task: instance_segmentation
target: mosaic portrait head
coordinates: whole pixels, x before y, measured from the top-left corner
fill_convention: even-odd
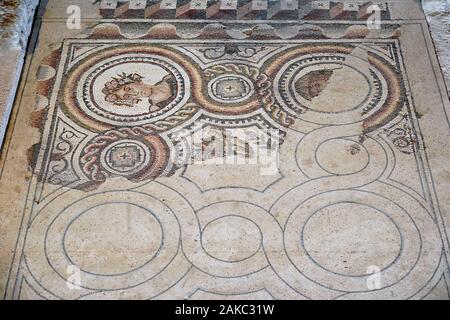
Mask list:
[[[330,70],[321,70],[319,71],[313,71],[303,77],[299,79],[295,85],[297,92],[301,94],[305,99],[310,100],[318,96],[324,90],[327,85],[329,80],[334,72]]]
[[[105,101],[109,102],[118,107],[134,107],[142,101],[148,101],[150,111],[155,111],[159,110],[169,103],[173,99],[176,94],[177,89],[176,81],[171,74],[167,75],[159,82],[155,84],[149,84],[144,81],[144,77],[137,73],[125,74],[127,73],[123,73],[113,78],[110,81],[106,82],[102,92],[105,96]]]

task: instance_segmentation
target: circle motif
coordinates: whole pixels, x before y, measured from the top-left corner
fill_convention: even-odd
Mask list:
[[[367,285],[367,281],[370,276],[367,272],[368,264],[365,273],[361,272],[364,262],[371,262],[378,257],[371,257],[369,252],[361,254],[351,254],[348,261],[356,261],[357,257],[364,260],[356,262],[355,270],[347,272],[342,261],[333,265],[325,263],[320,252],[314,252],[315,242],[312,238],[312,229],[319,224],[325,223],[325,237],[333,228],[330,224],[337,219],[323,219],[323,214],[327,214],[326,207],[335,208],[345,203],[371,208],[376,208],[378,212],[382,213],[394,224],[400,235],[401,242],[400,249],[395,255],[391,254],[386,258],[382,258],[374,265],[385,268],[381,273],[383,277],[383,287],[388,287],[399,282],[413,270],[420,259],[421,255],[419,247],[409,246],[410,243],[421,243],[421,236],[418,224],[412,217],[405,213],[405,209],[380,195],[369,192],[352,190],[341,190],[322,193],[304,201],[296,207],[289,216],[284,231],[284,237],[286,252],[290,260],[300,272],[313,281],[328,289],[350,292],[367,292],[371,290]],[[380,220],[378,214],[374,215],[373,211],[365,214],[366,218],[376,217],[386,229],[373,229],[369,232],[376,238],[372,240],[378,243],[373,248],[366,244],[364,245],[373,253],[378,251],[377,246],[384,246],[383,238],[392,239],[398,243],[397,233],[390,223],[384,217]],[[359,240],[352,239],[353,235],[359,235],[360,231],[346,233],[339,229],[344,243],[335,245],[340,246]],[[418,206],[415,213],[421,216],[430,223],[426,212]],[[364,219],[354,213],[352,223],[359,224],[363,223]],[[375,225],[370,222],[370,229]],[[338,218],[345,219],[345,215]],[[382,261],[383,266],[378,265]],[[363,226],[364,230],[368,228]]]
[[[237,216],[225,216],[212,221],[205,226],[202,233],[202,245],[207,253],[216,259],[227,262],[237,262],[245,260],[251,257],[260,249],[262,242],[262,236],[256,224],[250,220]]]
[[[397,68],[389,61],[378,54],[369,50],[365,58],[351,53],[356,49],[354,45],[335,45],[323,44],[321,45],[304,45],[282,52],[274,61],[265,68],[264,73],[273,78],[274,95],[281,109],[293,117],[298,117],[305,122],[318,125],[344,125],[361,123],[365,133],[375,130],[394,118],[401,109],[404,103],[405,89],[399,77]],[[356,92],[347,92],[349,97],[342,93],[340,79],[349,79],[353,79],[352,88],[356,85]],[[326,101],[334,101],[330,106]],[[321,92],[328,91],[321,97]]]
[[[326,113],[339,113],[353,110],[359,107],[369,98],[371,91],[371,85],[368,78],[360,71],[352,67],[340,64],[323,63],[318,65],[310,66],[293,73],[291,78],[287,76],[282,80],[287,82],[289,93],[285,96],[291,105],[299,104],[305,107],[309,110]],[[346,89],[350,84],[352,89],[350,94]],[[329,96],[332,94],[333,100],[331,104]]]
[[[186,88],[184,72],[178,64],[164,57],[155,55],[139,56],[132,54],[127,54],[119,57],[115,57],[106,62],[102,61],[96,64],[81,77],[78,87],[78,100],[84,112],[102,121],[115,125],[121,124],[132,125],[142,124],[142,121],[151,119],[167,113],[181,103],[186,101]]]
[[[211,97],[215,100],[222,103],[242,102],[246,100],[252,96],[254,91],[253,83],[247,78],[243,76],[239,75],[225,75],[218,77],[209,82],[208,87],[208,92]]]
[[[127,176],[140,171],[148,165],[151,160],[151,152],[147,146],[141,142],[136,140],[122,140],[124,141],[119,141],[108,146],[102,153],[101,157],[102,165],[114,174]]]
[[[31,270],[56,293],[68,289],[63,285],[47,282],[47,275],[58,275],[63,284],[70,275],[66,272],[68,267],[75,265],[81,268],[82,288],[94,290],[117,290],[140,285],[156,278],[178,255],[180,243],[180,229],[177,218],[168,206],[153,196],[133,191],[109,191],[81,197],[79,193],[70,192],[63,195],[61,202],[53,203],[34,220],[30,229],[30,246],[26,248]],[[98,259],[107,262],[115,262],[125,257],[129,264],[124,261],[107,266],[93,260]],[[117,232],[127,237],[121,239],[111,232]],[[115,222],[126,222],[124,226],[115,224]],[[112,236],[115,241],[108,241]],[[92,252],[88,248],[96,248]],[[184,270],[176,270],[182,274]],[[106,249],[100,253],[100,248]]]
[[[263,241],[270,242],[280,235],[279,226],[271,215],[262,208],[250,203],[228,201],[210,204],[196,212],[200,229],[196,231],[192,222],[188,225],[182,224],[186,231],[183,235],[183,251],[190,262],[204,272],[215,276],[226,277],[240,277],[254,273],[266,267],[267,261],[263,249]],[[224,250],[218,251],[213,244],[218,242],[220,238],[218,232],[225,236],[225,240],[221,240],[220,245]],[[248,241],[248,246],[244,245],[244,241]],[[226,234],[230,229],[232,234]]]
[[[127,128],[123,128],[116,130],[112,130],[97,136],[86,145],[81,154],[80,163],[81,169],[86,176],[91,180],[97,182],[104,182],[108,176],[123,176],[132,181],[141,181],[147,179],[152,179],[158,176],[166,169],[170,156],[168,142],[160,136],[151,133],[146,134],[139,130],[134,130]]]
[[[369,156],[368,152],[364,146],[351,140],[341,139],[331,139],[322,143],[318,148],[315,155],[317,164],[325,171],[331,174],[342,175],[347,175],[362,171],[369,163]]]
[[[402,243],[400,231],[393,221],[382,212],[368,206],[352,203],[339,203],[321,209],[312,214],[301,230],[301,244],[310,258],[318,265],[324,269],[334,273],[346,276],[365,276],[367,272],[367,266],[376,265],[383,269],[389,266],[400,254]]]
[[[364,117],[363,114],[380,108],[387,97],[382,95],[386,90],[386,82],[378,70],[371,66],[364,72],[346,62],[348,56],[341,54],[328,55],[324,54],[317,57],[303,57],[295,59],[280,70],[275,79],[275,83],[279,83],[280,90],[274,93],[285,109],[294,114],[302,114],[302,119],[315,124],[347,124],[362,121]],[[345,90],[348,84],[350,78],[352,89],[351,93]]]
[[[221,114],[221,116],[235,115],[244,116],[261,108],[261,103],[259,93],[257,94],[255,88],[259,88],[263,77],[258,68],[248,64],[244,64],[224,63],[226,64],[216,65],[205,69],[201,81],[203,87],[193,91],[194,97],[204,109],[213,113]]]
[[[109,130],[119,126],[154,126],[172,116],[182,114],[181,118],[172,124],[160,125],[161,130],[166,130],[177,124],[190,118],[193,114],[184,113],[192,92],[201,90],[201,78],[197,69],[186,56],[158,46],[138,45],[140,46],[120,46],[103,50],[85,58],[71,68],[64,80],[64,89],[60,93],[62,107],[73,120],[87,128],[96,132]]]
[[[81,214],[72,221],[66,230],[63,242],[64,249],[70,260],[84,271],[93,274],[113,276],[130,272],[141,267],[154,258],[162,245],[163,234],[161,224],[155,216],[144,208],[137,205],[126,203],[108,203],[89,209]]]

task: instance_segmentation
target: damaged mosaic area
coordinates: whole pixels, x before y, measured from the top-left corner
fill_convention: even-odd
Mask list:
[[[209,4],[194,16],[188,0],[184,6],[161,8],[163,1],[130,10],[131,2],[109,1],[117,7],[104,10],[107,1],[101,1],[100,12],[108,21],[100,22],[78,37],[67,38],[44,59],[37,74],[36,104],[41,107],[33,113],[34,126],[40,129],[41,141],[31,149],[30,164],[33,169],[25,217],[6,289],[7,299],[206,299],[223,298],[248,299],[419,299],[431,296],[448,299],[448,239],[431,179],[427,153],[419,123],[421,116],[415,105],[405,67],[397,23],[387,24],[372,38],[365,25],[339,24],[341,20],[356,21],[364,3],[347,15],[330,11],[336,3],[325,0],[327,7],[312,7],[302,16],[319,22],[321,16],[338,24],[303,25],[290,21],[274,25],[235,21],[199,21],[219,17]],[[276,14],[265,12],[263,19],[278,19],[291,9],[282,7]],[[157,18],[174,21],[131,21],[156,16],[156,6],[166,14]],[[72,278],[74,266],[79,272],[79,283]],[[245,18],[237,3],[235,17]],[[371,284],[376,271],[380,283]],[[193,23],[175,21],[192,17]],[[388,7],[384,5],[385,17],[389,19]],[[114,18],[131,20],[114,22]]]

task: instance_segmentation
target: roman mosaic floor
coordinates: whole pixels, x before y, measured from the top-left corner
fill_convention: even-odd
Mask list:
[[[50,0],[29,54],[1,156],[0,169],[0,291],[4,299],[449,299],[450,155],[450,107],[446,89],[421,7],[414,1],[241,0],[237,1],[138,0],[62,1]],[[77,27],[77,12],[83,17]]]

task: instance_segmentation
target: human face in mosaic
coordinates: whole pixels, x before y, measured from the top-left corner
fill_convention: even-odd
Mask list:
[[[323,73],[319,72],[314,74],[309,77],[308,88],[309,93],[310,97],[317,97],[325,88],[330,77],[330,75],[326,73]]]
[[[142,81],[143,77],[137,74],[133,74],[127,76],[123,75],[119,78],[115,78],[106,84],[103,91],[105,94],[105,100],[113,103],[118,106],[124,106],[133,107],[144,99],[148,99],[149,106],[151,111],[155,111],[160,109],[164,102],[168,101],[173,96],[173,89],[170,84],[171,76],[167,76],[161,81],[154,85],[146,83]]]

